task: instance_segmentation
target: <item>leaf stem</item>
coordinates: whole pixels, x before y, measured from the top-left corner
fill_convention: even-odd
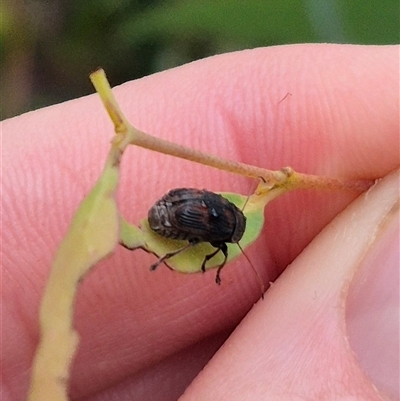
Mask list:
[[[91,75],[91,79],[114,125],[117,134],[113,141],[119,145],[123,151],[128,144],[132,144],[138,146],[151,150],[170,155],[233,173],[254,178],[262,178],[272,188],[282,187],[287,190],[302,189],[326,189],[333,190],[337,189],[346,190],[365,191],[373,184],[373,180],[344,180],[323,176],[310,175],[296,172],[290,167],[285,167],[278,171],[274,171],[251,165],[230,160],[226,160],[216,156],[190,148],[159,138],[155,137],[137,129],[127,121],[114,97],[110,86],[104,72],[101,68]]]

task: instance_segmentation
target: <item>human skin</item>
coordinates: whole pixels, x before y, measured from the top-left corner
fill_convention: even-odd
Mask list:
[[[82,341],[72,367],[71,398],[75,400],[175,400],[188,387],[181,400],[292,400],[347,399],[381,400],[398,398],[399,307],[398,302],[398,204],[398,176],[391,172],[399,167],[399,47],[301,45],[266,48],[217,56],[125,84],[113,92],[129,121],[141,130],[166,139],[230,159],[274,170],[289,165],[297,171],[346,179],[381,180],[366,194],[347,191],[297,191],[279,198],[267,207],[265,229],[256,243],[245,251],[265,283],[276,281],[252,310],[261,289],[244,256],[230,263],[221,271],[222,286],[214,285],[215,271],[185,276],[161,266],[153,273],[148,268],[156,258],[139,250],[132,253],[120,247],[86,277],[77,297],[75,325]],[[39,334],[37,318],[40,301],[54,254],[76,209],[101,172],[113,132],[109,120],[96,94],[3,121],[2,346],[2,388],[4,401],[22,400],[28,392],[29,371]],[[170,188],[187,186],[248,194],[255,181],[197,164],[133,147],[124,156],[118,200],[123,216],[136,223],[147,214],[148,208]],[[221,344],[225,343],[212,360],[206,364]]]

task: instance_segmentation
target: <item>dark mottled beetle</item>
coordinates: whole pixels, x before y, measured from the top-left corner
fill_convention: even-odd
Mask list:
[[[209,191],[189,188],[180,188],[171,190],[153,205],[148,214],[148,219],[151,229],[160,235],[169,238],[189,241],[187,245],[163,256],[157,262],[151,266],[151,270],[155,270],[161,263],[184,250],[201,242],[208,242],[217,249],[210,254],[205,256],[201,268],[204,273],[207,261],[214,257],[221,250],[225,259],[218,267],[216,278],[216,283],[221,284],[220,273],[227,260],[228,250],[226,243],[238,243],[244,234],[246,223],[246,219],[242,211],[229,201],[220,195]]]

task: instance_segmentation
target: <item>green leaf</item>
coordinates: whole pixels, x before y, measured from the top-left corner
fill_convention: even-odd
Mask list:
[[[221,193],[221,195],[233,203],[241,209],[246,202],[243,212],[246,217],[246,230],[240,242],[241,247],[244,249],[254,242],[259,236],[262,230],[264,223],[264,209],[267,203],[286,190],[278,189],[270,190],[265,187],[265,184],[261,184],[255,194],[251,195],[246,203],[248,197],[234,193]],[[140,227],[130,224],[122,220],[121,227],[121,244],[132,250],[141,248],[159,257],[183,247],[189,243],[186,241],[180,241],[163,237],[154,232],[149,226],[147,218],[140,221]],[[205,256],[212,253],[216,248],[208,243],[200,243],[172,257],[164,262],[173,270],[183,273],[196,273],[201,271],[201,266]],[[228,248],[228,262],[241,254],[241,252],[237,244],[227,244]],[[206,269],[214,268],[220,265],[223,261],[223,256],[221,252],[207,262]]]
[[[33,363],[31,384],[28,397],[29,401],[51,401],[68,399],[68,391],[67,387],[71,363],[78,344],[78,336],[73,327],[73,308],[79,283],[93,265],[111,253],[117,244],[119,231],[119,223],[117,206],[115,196],[118,183],[119,171],[118,161],[120,154],[119,149],[112,148],[102,175],[88,195],[82,202],[73,218],[69,229],[56,254],[45,290],[40,309],[40,320],[41,338]]]

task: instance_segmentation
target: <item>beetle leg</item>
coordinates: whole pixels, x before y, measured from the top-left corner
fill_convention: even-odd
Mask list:
[[[150,266],[150,270],[153,271],[161,264],[166,260],[182,252],[192,246],[196,245],[197,242],[192,241],[183,247],[176,250],[168,253],[158,259],[158,261]]]
[[[225,265],[227,260],[228,254],[228,249],[226,244],[224,243],[222,243],[219,248],[222,252],[224,255],[224,260],[220,266],[218,268],[215,280],[215,282],[219,285],[221,284],[221,280],[220,275],[222,269]]]
[[[205,266],[208,260],[212,259],[219,251],[222,251],[224,258],[223,262],[218,266],[218,268],[215,280],[219,286],[221,282],[220,273],[222,269],[226,263],[228,255],[228,249],[226,243],[222,243],[217,245],[217,244],[213,245],[217,247],[216,251],[208,255],[206,255],[203,261],[201,268],[202,271],[205,272]]]
[[[212,253],[210,254],[205,256],[203,261],[202,264],[201,269],[203,273],[206,271],[205,264],[206,266],[207,261],[211,259],[221,250],[221,246],[218,246],[216,250]]]

